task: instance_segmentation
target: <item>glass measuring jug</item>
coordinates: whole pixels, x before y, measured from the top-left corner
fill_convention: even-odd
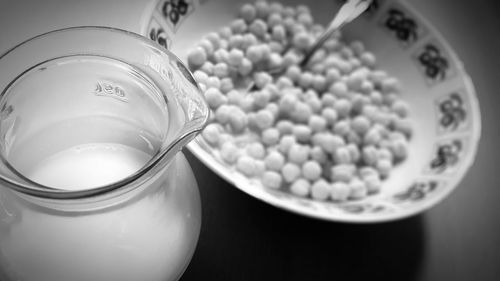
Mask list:
[[[75,27],[50,32],[23,42],[0,57],[0,280],[44,281],[177,280],[187,266],[196,246],[201,222],[200,200],[195,178],[180,150],[204,127],[208,118],[208,109],[196,83],[187,69],[175,56],[155,43],[134,33],[107,27]]]

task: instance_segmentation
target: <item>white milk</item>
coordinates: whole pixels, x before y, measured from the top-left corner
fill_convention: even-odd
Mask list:
[[[24,175],[34,181],[43,185],[66,190],[76,190],[87,189],[110,184],[133,174],[146,164],[146,163],[152,156],[138,149],[125,145],[114,143],[90,143],[71,147],[43,159],[34,165]]]
[[[93,212],[69,212],[46,209],[33,205],[16,202],[11,211],[16,217],[8,232],[0,232],[2,239],[0,258],[9,265],[7,271],[21,281],[155,281],[176,280],[184,270],[194,250],[199,231],[200,221],[199,196],[195,182],[189,167],[183,157],[174,160],[166,174],[146,184],[150,186],[150,193],[118,208],[113,207]],[[73,190],[91,188],[111,183],[124,178],[139,170],[151,157],[149,153],[128,145],[113,143],[86,143],[70,147],[40,159],[23,168],[23,172],[28,178],[41,184],[62,189]],[[41,142],[43,137],[35,139]]]

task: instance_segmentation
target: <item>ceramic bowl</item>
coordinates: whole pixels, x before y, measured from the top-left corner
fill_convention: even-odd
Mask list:
[[[384,181],[381,192],[361,200],[341,203],[317,201],[307,198],[300,198],[282,190],[266,189],[257,179],[249,179],[219,159],[218,154],[200,136],[188,145],[189,150],[211,169],[240,190],[258,199],[280,208],[310,217],[334,221],[363,223],[395,220],[419,213],[437,204],[449,195],[459,184],[474,160],[481,131],[480,113],[474,87],[461,62],[447,42],[429,22],[405,1],[375,0],[366,12],[342,30],[346,39],[359,39],[376,55],[379,67],[399,79],[403,86],[403,98],[411,105],[411,117],[414,122],[414,134],[410,142],[409,157],[394,169],[389,178]],[[156,3],[153,17],[144,33],[178,55],[183,61],[187,61],[187,53],[204,35],[228,25],[236,16],[240,6],[247,1],[213,0],[185,0],[181,1],[160,1]],[[324,0],[307,2],[317,23],[327,24],[342,2]],[[281,1],[287,5],[298,5],[301,1]]]

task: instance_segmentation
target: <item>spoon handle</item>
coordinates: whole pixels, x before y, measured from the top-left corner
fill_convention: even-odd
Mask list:
[[[348,0],[344,3],[328,26],[326,31],[317,39],[313,45],[307,52],[302,59],[300,63],[302,67],[306,65],[315,52],[332,36],[334,32],[338,30],[346,24],[350,22],[356,18],[368,8],[373,0]]]

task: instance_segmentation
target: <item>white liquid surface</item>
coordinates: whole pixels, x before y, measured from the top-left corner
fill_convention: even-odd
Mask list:
[[[126,178],[139,170],[151,157],[151,155],[132,147],[120,144],[112,143],[90,143],[81,145],[74,146],[59,152],[39,161],[32,166],[30,170],[25,173],[27,177],[36,182],[49,187],[70,190],[78,190],[94,188],[110,184]]]

